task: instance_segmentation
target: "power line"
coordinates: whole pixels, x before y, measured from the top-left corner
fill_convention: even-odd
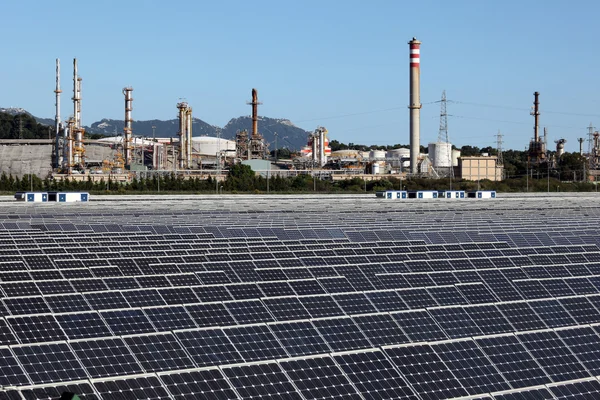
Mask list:
[[[530,110],[526,108],[498,105],[489,104],[472,102],[467,102],[451,100],[447,101],[456,104],[460,104],[476,106],[480,107],[495,108],[511,110],[518,111],[525,111],[529,112]],[[573,116],[592,117],[600,117],[600,114],[588,114],[568,112],[558,111],[551,111],[545,110],[544,113],[547,114],[556,114]]]

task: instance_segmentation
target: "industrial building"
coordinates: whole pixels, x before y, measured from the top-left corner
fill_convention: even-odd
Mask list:
[[[458,163],[459,175],[461,179],[473,181],[487,180],[494,181],[501,181],[503,178],[503,167],[498,165],[496,156],[481,155],[483,156],[471,156],[458,158]]]

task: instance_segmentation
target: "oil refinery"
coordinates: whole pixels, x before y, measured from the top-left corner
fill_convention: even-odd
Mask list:
[[[306,145],[289,160],[270,156],[272,149],[277,153],[277,143],[268,143],[259,130],[259,101],[257,88],[251,90],[251,131],[239,130],[232,138],[193,135],[192,129],[194,121],[192,106],[183,99],[176,103],[178,127],[177,137],[150,137],[133,132],[134,88],[128,85],[122,89],[124,100],[124,120],[122,134],[95,140],[88,139],[82,121],[82,79],[79,73],[77,59],[73,60],[72,114],[65,120],[61,120],[61,77],[60,60],[56,59],[54,138],[29,140],[0,140],[0,172],[17,176],[33,173],[43,178],[68,179],[100,181],[109,177],[114,181],[127,182],[138,176],[148,177],[154,174],[175,174],[186,178],[191,177],[224,179],[228,166],[237,163],[248,163],[257,173],[268,170],[280,175],[310,174],[333,179],[360,177],[364,179],[379,179],[382,175],[402,177],[455,177],[470,180],[502,180],[504,175],[501,151],[501,135],[498,136],[498,155],[482,154],[474,156],[462,156],[449,140],[448,133],[445,90],[442,96],[438,140],[427,144],[425,153],[421,151],[420,112],[422,107],[420,89],[421,42],[414,37],[409,42],[409,121],[408,148],[332,151],[330,133],[324,126],[318,126],[313,132],[307,132]],[[534,133],[527,149],[529,170],[554,168],[564,153],[565,139],[556,140],[556,153],[549,152],[547,130],[540,136],[540,93],[535,91],[531,114],[534,118]],[[600,173],[600,142],[598,132],[590,128],[588,153],[583,152],[583,137],[580,141],[580,153],[589,161],[587,180],[595,180]]]

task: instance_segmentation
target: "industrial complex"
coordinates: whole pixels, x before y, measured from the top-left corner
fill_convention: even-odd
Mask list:
[[[187,178],[191,177],[224,179],[229,166],[236,163],[248,163],[257,174],[267,171],[283,176],[298,174],[308,174],[335,179],[354,177],[377,179],[381,176],[451,178],[478,181],[486,179],[498,182],[504,178],[501,143],[498,138],[498,155],[484,154],[464,156],[451,144],[448,135],[445,91],[442,95],[438,141],[427,144],[427,153],[421,152],[420,127],[420,60],[421,42],[414,37],[409,43],[409,147],[389,150],[345,150],[331,151],[329,131],[321,125],[307,135],[307,144],[290,159],[277,158],[277,144],[268,143],[259,131],[258,90],[251,91],[252,131],[239,130],[234,138],[192,136],[192,107],[185,101],[177,102],[178,130],[177,137],[150,137],[133,133],[134,91],[132,87],[123,87],[124,105],[124,124],[122,134],[95,140],[87,139],[81,117],[82,103],[82,80],[78,70],[77,59],[73,59],[73,79],[72,114],[64,122],[61,117],[61,89],[60,60],[56,59],[55,117],[54,138],[29,140],[11,139],[0,140],[0,172],[18,177],[28,174],[35,174],[42,178],[88,180],[98,181],[109,177],[114,181],[127,182],[138,176],[169,173]],[[551,153],[548,148],[547,129],[541,137],[539,119],[539,92],[535,92],[532,113],[534,120],[534,135],[527,149],[529,171],[553,168],[564,152],[565,139],[556,140],[556,152]],[[589,160],[587,179],[595,181],[600,165],[600,152],[599,133],[590,127],[588,153],[583,152],[583,138],[580,139],[581,154]]]

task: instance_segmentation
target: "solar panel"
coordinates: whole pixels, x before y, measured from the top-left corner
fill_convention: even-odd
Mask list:
[[[281,399],[281,398],[302,400],[304,398],[298,393],[293,385],[276,362],[269,363],[253,364],[227,367],[222,370],[241,397],[245,399]]]
[[[244,361],[240,354],[224,332],[220,329],[198,329],[196,330],[189,330],[175,331],[174,333],[177,339],[195,363],[199,366],[210,366],[224,364],[231,364],[240,363]],[[209,348],[210,352],[205,351]]]
[[[159,376],[165,387],[172,395],[174,399],[179,400],[194,398],[213,398],[219,400],[237,400],[238,396],[218,369],[206,369],[184,372],[177,372],[161,374]]]
[[[341,369],[340,370],[331,358],[326,356],[280,361],[280,366],[293,383],[300,393],[306,399],[333,399],[340,398],[356,400],[360,400],[362,398]]]
[[[168,393],[156,376],[145,376],[143,377],[136,377],[120,379],[101,381],[94,382],[94,387],[103,398],[120,399],[136,399],[159,400],[170,397]]]
[[[560,339],[556,333],[549,331],[540,332],[524,333],[517,336],[519,340],[527,349],[544,369],[553,381],[565,381],[574,379],[585,378],[590,376],[586,369],[577,359]]]
[[[381,351],[365,351],[363,352],[334,355],[334,359],[363,397],[367,399],[397,398],[408,399],[416,399],[418,398],[392,364]]]
[[[457,379],[470,395],[500,391],[512,388],[499,371],[495,368],[493,364],[479,348],[475,342],[471,340],[460,340],[451,342],[443,342],[438,344],[432,345],[432,349],[452,372]]]
[[[189,357],[174,336],[170,333],[164,333],[160,334],[152,334],[146,335],[125,337],[124,341],[146,372],[151,372],[173,370],[190,368],[195,367],[194,363]]]
[[[398,369],[409,383],[420,396],[427,399],[444,398],[467,396],[467,392],[453,374],[429,345],[424,344],[422,345],[387,347],[384,348],[385,353]]]
[[[269,324],[269,328],[286,351],[291,356],[298,356],[324,353],[328,353],[330,349],[325,340],[316,329],[314,325],[309,321],[295,321],[291,322],[286,322]]]
[[[134,357],[122,339],[118,338],[107,338],[105,339],[96,339],[76,341],[70,342],[70,345],[90,376],[96,378],[111,376],[141,374],[143,370]]]
[[[223,331],[245,361],[253,361],[274,359],[288,357],[287,353],[267,326],[263,325],[248,325],[236,327],[226,328]]]
[[[493,337],[477,339],[475,341],[478,345],[494,364],[508,382],[514,388],[520,388],[530,386],[543,385],[552,381],[536,362],[526,348],[519,342],[517,338],[511,335]]]

